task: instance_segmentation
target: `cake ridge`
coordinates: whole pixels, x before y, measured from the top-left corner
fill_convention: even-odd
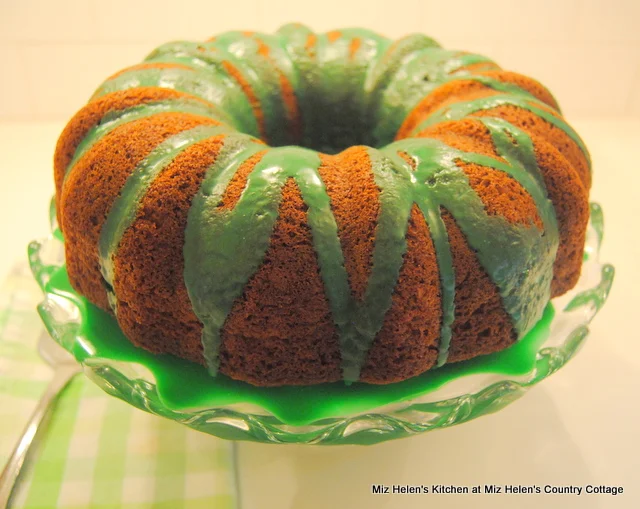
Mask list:
[[[469,66],[481,63],[497,67],[491,60],[481,55],[448,50],[435,46],[428,46],[405,54],[399,63],[392,65],[390,70],[386,72],[383,89],[378,95],[372,95],[369,103],[369,107],[373,129],[373,139],[376,145],[389,143],[396,135],[402,125],[405,118],[413,111],[423,98],[441,84],[451,80],[455,81],[470,75],[466,70]],[[403,76],[421,76],[421,79],[406,80]]]
[[[111,206],[101,230],[98,245],[101,271],[107,291],[110,305],[115,315],[117,315],[117,298],[113,292],[114,282],[114,269],[113,260],[116,254],[120,241],[124,233],[134,220],[138,206],[153,180],[157,176],[173,161],[178,154],[192,145],[204,140],[225,133],[229,129],[225,126],[204,124],[178,133],[166,139],[141,161],[128,177],[120,193]]]
[[[550,264],[542,263],[533,269],[534,262],[537,258],[548,259],[558,235],[553,210],[538,183],[520,168],[520,164],[504,163],[488,157],[463,152],[452,148],[437,140],[410,138],[391,144],[387,149],[405,152],[416,160],[414,200],[420,205],[427,218],[440,215],[436,207],[443,206],[450,212],[477,252],[481,262],[499,289],[508,312],[514,320],[514,325],[520,337],[540,318],[539,313],[532,317],[528,310],[530,299],[536,303],[549,299],[553,268]],[[544,233],[531,225],[511,224],[500,216],[487,216],[482,202],[470,186],[464,172],[455,164],[456,160],[487,165],[508,173],[518,180],[523,179],[542,208],[539,212],[546,227]],[[509,260],[519,261],[510,269],[505,269],[501,259],[505,254]],[[496,231],[500,231],[499,246],[493,245],[496,241]],[[433,226],[429,224],[433,236],[437,236],[439,230],[433,231]],[[526,139],[524,132],[516,135]],[[526,151],[528,147],[519,147]]]
[[[271,143],[282,144],[289,141],[278,126],[289,121],[287,105],[282,89],[283,77],[287,83],[296,83],[295,76],[287,66],[273,65],[282,61],[276,48],[272,45],[262,41],[270,50],[268,56],[260,52],[260,40],[253,35],[248,37],[240,32],[228,32],[217,37],[212,41],[199,44],[183,41],[166,44],[153,52],[147,58],[147,62],[157,62],[178,61],[196,69],[204,69],[214,75],[228,78],[243,92],[251,108],[252,115],[256,123],[256,130],[242,131],[259,136]],[[245,61],[252,57],[252,67],[248,66]],[[240,44],[244,50],[231,51]],[[247,42],[255,42],[253,49]]]
[[[147,69],[126,73],[112,80],[107,81],[97,90],[92,99],[98,98],[113,92],[139,86],[151,87],[168,88],[196,96],[208,102],[217,103],[222,102],[221,109],[229,113],[229,102],[233,104],[233,115],[234,125],[238,126],[242,131],[255,136],[259,135],[257,121],[248,99],[239,86],[230,87],[226,86],[214,77],[206,74],[198,74],[197,69],[173,69]],[[229,81],[236,83],[234,79]]]
[[[82,141],[77,147],[74,155],[65,172],[65,177],[77,162],[102,138],[123,124],[152,116],[158,113],[180,112],[206,116],[223,123],[215,109],[197,100],[185,98],[176,98],[136,105],[122,110],[110,111],[93,127],[88,131]]]
[[[272,87],[265,87],[266,91],[260,100],[261,106],[268,99],[275,111],[265,112],[266,120],[272,124],[269,130],[269,143],[279,145],[291,144],[297,141],[301,126],[297,125],[300,121],[300,113],[295,91],[298,87],[298,75],[294,65],[290,60],[280,38],[276,36],[254,32],[246,33],[239,31],[234,31],[220,34],[213,39],[205,43],[207,48],[216,48],[232,54],[240,59],[251,60],[253,71],[260,77],[257,81],[262,87],[266,83],[273,83]],[[288,129],[284,130],[278,128],[283,121]],[[279,84],[279,95],[276,91],[275,83]],[[248,73],[240,71],[245,77]]]
[[[543,103],[532,96],[526,99],[514,95],[498,94],[469,101],[462,101],[451,104],[430,114],[428,118],[424,120],[413,129],[411,135],[436,123],[448,120],[454,120],[462,118],[482,110],[486,110],[501,106],[515,106],[530,111],[566,133],[579,147],[589,162],[588,152],[582,140],[572,127],[558,116],[550,113],[541,107]]]
[[[344,309],[349,291],[341,255],[335,222],[329,208],[329,200],[317,170],[321,163],[317,152],[297,147],[272,148],[252,170],[247,179],[245,190],[233,209],[220,211],[217,206],[219,198],[213,194],[209,199],[209,208],[204,200],[192,204],[193,221],[188,224],[185,248],[185,267],[189,267],[188,258],[207,259],[207,263],[198,267],[186,280],[196,313],[201,319],[207,315],[203,332],[203,343],[208,367],[211,373],[217,372],[221,330],[235,300],[240,297],[247,282],[261,265],[276,220],[282,189],[288,179],[293,178],[300,189],[303,199],[309,208],[307,216],[316,246],[321,243],[323,249],[315,249],[336,323],[340,326],[339,310]],[[239,230],[251,233],[240,240],[234,235]],[[214,269],[224,262],[227,266],[223,274]],[[209,316],[214,308],[216,317]],[[217,289],[209,296],[212,288]]]
[[[208,254],[206,248],[211,249],[211,243],[208,243],[207,231],[203,231],[203,227],[209,225],[211,221],[205,214],[207,209],[216,210],[221,203],[226,188],[243,161],[259,152],[263,147],[256,143],[249,135],[235,133],[226,137],[222,148],[214,163],[207,171],[189,208],[183,248],[184,260],[184,282],[195,314],[203,324],[202,334],[203,353],[208,369],[215,372],[219,363],[218,352],[220,344],[220,330],[234,302],[229,303],[227,298],[223,300],[222,314],[211,311],[211,299],[207,298],[208,289],[216,283],[204,280],[200,264],[211,264],[211,258]]]

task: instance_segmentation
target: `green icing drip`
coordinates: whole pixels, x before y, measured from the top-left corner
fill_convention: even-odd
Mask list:
[[[430,230],[438,264],[441,283],[442,319],[439,348],[436,364],[439,367],[445,364],[448,357],[449,349],[452,336],[452,327],[455,317],[455,271],[453,265],[453,260],[445,223],[442,218],[440,208],[431,200],[425,198],[420,200],[420,208],[424,215]]]
[[[114,280],[114,259],[121,239],[124,233],[134,221],[140,203],[150,186],[163,169],[169,165],[178,154],[190,146],[207,138],[227,132],[228,128],[224,126],[200,126],[181,132],[169,138],[155,148],[142,162],[138,164],[126,181],[119,195],[113,203],[109,211],[105,222],[101,229],[98,247],[101,271],[107,288],[107,293],[111,307],[116,313],[117,307],[117,300],[113,290]]]
[[[386,45],[385,52],[378,61],[373,64],[365,82],[365,94],[370,95],[369,104],[370,111],[375,111],[378,105],[379,100],[389,81],[402,65],[403,61],[413,53],[428,48],[438,48],[439,44],[430,37],[420,34],[413,34],[402,38],[394,42],[387,40]]]
[[[504,95],[500,94],[468,101],[451,104],[433,113],[413,130],[412,133],[417,133],[431,125],[449,120],[459,120],[479,111],[486,110],[506,105],[513,105],[529,111],[535,114],[566,133],[578,146],[590,163],[587,149],[580,137],[562,118],[552,114],[536,105],[545,107],[544,103],[532,97],[528,97],[520,95]]]
[[[491,158],[477,154],[472,156],[473,160],[479,164],[508,172],[520,183],[534,200],[545,224],[545,228],[551,228],[555,221],[555,215],[553,207],[546,194],[545,189],[544,179],[536,159],[533,143],[529,135],[524,131],[504,120],[499,118],[482,117],[478,119],[488,130],[491,135],[497,154],[506,160],[511,166],[507,167]]]
[[[319,114],[315,120],[311,140],[321,150],[329,153],[337,152],[357,144],[372,144],[369,134],[369,128],[367,112],[369,97],[365,90],[365,81],[371,69],[379,60],[390,41],[369,31],[354,29],[340,30],[342,36],[332,41],[326,33],[318,36],[316,41],[313,80],[310,85],[314,100],[311,105]],[[354,39],[358,39],[360,44],[352,55],[351,43]]]
[[[537,100],[532,94],[512,83],[506,83],[492,77],[468,74],[463,68],[469,65],[484,62],[493,65],[492,61],[480,55],[470,54],[461,55],[457,52],[439,49],[430,48],[415,53],[408,57],[385,89],[378,119],[374,123],[377,130],[375,144],[385,143],[393,138],[407,116],[418,104],[422,99],[438,87],[446,83],[461,80],[475,81],[495,90],[505,93],[523,96],[530,100]]]
[[[260,106],[263,111],[268,142],[272,145],[278,146],[295,142],[287,129],[283,129],[289,122],[286,105],[282,92],[280,80],[280,72],[284,75],[293,87],[297,89],[297,76],[294,71],[293,66],[282,48],[280,39],[276,37],[263,35],[254,37],[248,37],[241,32],[229,32],[215,37],[214,41],[205,43],[205,47],[215,50],[221,50],[228,54],[234,55],[235,64],[260,101]],[[263,43],[268,49],[268,55],[261,54],[259,41]]]
[[[209,117],[224,123],[229,118],[223,113],[214,108],[194,99],[169,99],[166,100],[138,105],[122,110],[112,110],[105,115],[96,126],[90,129],[78,146],[71,161],[66,170],[65,177],[82,157],[101,139],[119,126],[161,113],[173,112],[188,113]]]
[[[306,51],[306,43],[309,36],[314,35],[312,31],[303,25],[295,24],[289,24],[282,27],[277,33],[282,41],[283,48],[296,73],[298,85],[296,89],[296,96],[301,114],[303,131],[298,144],[308,147],[313,147],[314,126],[319,122],[321,114],[314,104],[312,86],[317,74],[314,58]]]
[[[222,226],[215,216],[227,186],[240,166],[244,161],[264,148],[244,134],[233,134],[225,138],[224,145],[214,164],[208,169],[198,192],[193,198],[189,212],[185,233],[184,256],[184,280],[194,312],[203,324],[202,341],[206,361],[212,374],[217,370],[220,339],[220,330],[234,302],[228,299],[239,291],[233,286],[241,284],[240,293],[251,274],[242,281],[226,281],[227,286],[220,291],[221,275],[229,275],[225,264],[233,264],[236,256],[246,260],[249,254],[243,250],[234,250],[234,239],[218,238],[213,232],[212,225]],[[234,273],[231,277],[240,278]],[[248,231],[253,234],[251,226]]]
[[[263,36],[259,39],[245,36],[240,32],[229,32],[216,37],[214,41],[202,43],[181,42],[169,43],[158,48],[147,57],[147,62],[173,62],[182,63],[214,75],[217,80],[225,80],[227,84],[244,95],[238,82],[231,78],[222,62],[229,62],[242,77],[256,96],[263,114],[267,142],[277,145],[292,141],[286,129],[281,128],[288,123],[286,107],[281,89],[279,70],[295,88],[298,83],[292,65],[283,49],[278,45],[279,39],[273,36]],[[269,49],[268,57],[260,53],[258,39],[262,41]],[[256,119],[253,110],[251,115]]]
[[[521,95],[526,97],[529,99],[539,100],[528,91],[512,83],[504,82],[492,77],[477,75],[456,75],[449,78],[444,82],[458,81],[456,80],[474,81],[478,82],[494,90],[509,94]]]
[[[233,119],[232,125],[242,131],[255,136],[259,136],[256,120],[248,100],[246,96],[233,80],[223,78],[221,74],[211,72],[205,73],[188,69],[176,68],[149,68],[128,71],[104,83],[95,93],[92,99],[120,90],[137,87],[157,87],[173,89],[193,95],[216,105]]]
[[[423,215],[428,226],[433,243],[439,270],[439,274],[441,285],[442,321],[440,335],[439,351],[437,361],[438,366],[443,365],[446,361],[452,334],[451,327],[455,317],[454,297],[455,293],[455,275],[452,256],[445,224],[442,218],[439,205],[431,199],[429,194],[424,192],[422,181],[426,181],[429,176],[425,171],[436,170],[436,166],[431,166],[416,167],[415,174],[405,160],[398,155],[404,150],[398,150],[395,146],[391,145],[381,150],[399,168],[403,167],[411,173],[411,187],[408,191],[410,203],[416,203]],[[406,154],[413,155],[408,150]]]
[[[246,188],[233,210],[221,210],[219,205],[228,181],[220,183],[220,177],[226,175],[232,176],[235,171],[234,165],[226,161],[217,162],[218,171],[212,171],[193,201],[190,211],[185,240],[185,279],[194,310],[204,325],[202,338],[205,358],[212,375],[217,372],[219,360],[220,332],[235,301],[241,296],[247,282],[262,264],[278,214],[282,188],[288,178],[293,178],[300,189],[303,199],[308,206],[308,218],[316,246],[322,274],[333,310],[339,311],[345,307],[349,290],[337,235],[337,227],[330,211],[329,199],[319,174],[320,159],[317,152],[296,147],[272,148],[254,168],[248,177]],[[236,165],[245,159],[238,157]],[[238,230],[245,233],[241,236],[237,235]]]
[[[522,166],[522,159],[512,159],[513,164],[506,164],[489,157],[457,150],[431,139],[406,139],[390,145],[386,150],[395,150],[408,153],[416,161],[415,184],[415,199],[424,211],[421,200],[428,200],[426,218],[438,213],[441,206],[450,212],[465,235],[469,244],[477,253],[478,258],[492,280],[499,289],[506,310],[513,320],[514,326],[520,337],[534,325],[549,298],[553,267],[558,241],[554,212],[535,178],[531,177]],[[502,217],[487,215],[483,203],[470,186],[467,177],[458,165],[457,161],[479,164],[504,171],[522,183],[525,189],[530,189],[534,198],[541,208],[540,213],[549,230],[541,231],[532,225],[512,224]],[[495,128],[491,133],[497,141],[498,148],[503,150],[510,158],[514,151],[506,148],[506,135]],[[513,131],[518,140],[524,144],[523,133]],[[438,233],[433,231],[434,245],[438,242]]]
[[[344,379],[348,381],[356,381],[365,362],[368,352],[383,324],[386,313],[391,306],[393,293],[403,261],[403,257],[406,251],[406,232],[412,204],[411,195],[411,174],[404,165],[396,165],[379,151],[370,148],[371,168],[375,182],[380,190],[379,200],[380,210],[376,227],[372,266],[363,301],[356,306],[354,315],[350,321],[353,328],[346,330],[342,341],[347,351],[346,360],[343,352],[343,363]]]
[[[222,171],[212,171],[211,178],[194,199],[189,215],[185,243],[185,279],[195,312],[204,325],[203,338],[205,357],[211,373],[217,373],[221,329],[235,301],[241,296],[247,282],[262,264],[278,215],[282,188],[289,178],[294,179],[308,208],[307,215],[321,272],[334,322],[339,332],[345,381],[357,381],[369,349],[382,325],[385,314],[391,304],[391,299],[406,248],[406,226],[411,207],[410,176],[405,169],[391,164],[371,149],[372,169],[376,183],[381,189],[380,199],[381,211],[377,226],[372,271],[363,302],[356,302],[352,297],[330,200],[318,171],[321,162],[317,152],[297,147],[283,147],[270,150],[250,173],[242,197],[231,211],[218,208],[226,185],[217,182]],[[236,170],[223,160],[217,166],[230,174]],[[205,191],[215,186],[217,193]],[[237,235],[238,230],[246,233],[241,236]]]
[[[416,160],[417,166],[413,181],[414,186],[413,201],[418,204],[428,224],[436,252],[441,282],[443,316],[437,365],[441,366],[446,362],[452,332],[451,328],[454,318],[455,274],[446,229],[441,216],[441,207],[446,208],[454,217],[472,245],[482,246],[483,250],[477,254],[481,260],[485,259],[491,277],[498,287],[520,337],[530,329],[538,318],[536,302],[548,300],[558,235],[554,209],[544,190],[544,184],[536,161],[532,142],[525,132],[500,119],[483,119],[490,132],[499,155],[506,159],[507,164],[486,156],[458,151],[431,140],[402,140],[382,150],[391,156],[394,151],[406,152]],[[544,225],[546,240],[540,243],[536,236],[543,236],[533,228],[522,229],[502,221],[501,227],[512,230],[512,235],[506,239],[523,245],[524,249],[515,249],[514,244],[506,246],[504,252],[517,251],[516,256],[531,247],[533,256],[525,265],[525,274],[536,261],[535,254],[546,255],[551,262],[542,264],[535,276],[527,277],[517,273],[506,271],[499,259],[505,236],[488,242],[476,234],[476,226],[465,227],[466,219],[484,220],[488,218],[478,197],[472,191],[459,167],[454,163],[458,160],[494,168],[507,173],[520,183],[535,201]],[[526,280],[529,286],[527,292],[519,293],[519,280]],[[525,301],[531,297],[531,304]],[[474,206],[476,210],[469,215]]]

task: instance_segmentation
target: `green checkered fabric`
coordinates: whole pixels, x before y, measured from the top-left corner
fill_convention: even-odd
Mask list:
[[[192,430],[182,425],[143,412],[107,395],[80,374],[74,379],[61,396],[13,495],[11,507],[22,508],[207,508],[237,508],[232,444]],[[52,371],[38,356],[36,346],[43,327],[35,309],[42,296],[25,265],[19,265],[12,272],[0,291],[0,464],[6,462],[39,398],[52,376]]]

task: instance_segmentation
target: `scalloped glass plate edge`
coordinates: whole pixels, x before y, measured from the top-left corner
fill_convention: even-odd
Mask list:
[[[189,411],[177,411],[167,408],[159,397],[153,376],[148,370],[139,364],[89,357],[83,363],[84,373],[104,391],[140,409],[181,423],[194,429],[225,439],[273,443],[342,444],[371,444],[452,426],[500,410],[523,395],[530,388],[561,368],[576,354],[589,332],[588,325],[607,299],[614,277],[614,267],[609,264],[601,264],[598,259],[604,229],[602,209],[598,204],[592,203],[581,277],[576,287],[566,295],[553,301],[555,312],[548,337],[538,350],[533,371],[521,376],[489,374],[463,376],[423,396],[391,404],[361,414],[324,419],[307,426],[292,426],[283,423],[263,409],[239,405],[223,408],[208,408]],[[34,277],[45,293],[45,297],[38,307],[39,314],[52,337],[70,352],[83,339],[79,334],[81,315],[74,303],[60,295],[46,292],[44,288],[52,273],[64,264],[64,248],[55,224],[55,211],[51,208],[52,235],[28,245],[29,261]]]

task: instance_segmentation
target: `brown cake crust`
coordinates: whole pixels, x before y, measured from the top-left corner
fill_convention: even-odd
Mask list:
[[[575,169],[557,149],[543,138],[534,134],[530,134],[533,144],[536,161],[543,177],[548,194],[555,210],[560,240],[554,267],[554,278],[552,284],[552,297],[562,295],[576,284],[580,274],[582,263],[582,254],[589,215],[588,193]],[[439,123],[420,132],[418,136],[438,139],[459,150],[469,151],[501,159],[496,152],[488,129],[480,122],[472,118]],[[488,196],[482,198],[488,211],[501,202],[511,202],[512,193],[495,201]],[[484,185],[485,180],[481,179],[471,184],[478,193],[480,184]],[[532,199],[527,207],[531,213]],[[493,213],[506,213],[504,209]]]
[[[446,227],[452,254],[455,277],[455,317],[452,327],[452,335],[447,362],[457,362],[481,355],[492,353],[503,349],[515,342],[517,337],[510,318],[504,309],[501,297],[497,288],[478,261],[475,253],[469,246],[464,235],[449,212],[443,209],[442,214]]]
[[[439,271],[432,239],[422,212],[414,205],[412,209],[407,232],[407,248],[403,264],[392,300],[392,305],[385,317],[384,323],[371,348],[361,373],[361,381],[382,384],[403,380],[422,373],[434,366],[437,359],[442,316]]]
[[[56,190],[56,199],[60,197],[64,176],[78,146],[91,129],[95,127],[106,114],[112,111],[124,110],[139,105],[170,99],[187,98],[208,104],[203,100],[182,92],[166,88],[152,87],[139,87],[118,91],[107,94],[88,103],[68,122],[57,142],[54,159],[54,175]]]
[[[263,264],[246,285],[243,295],[236,302],[224,325],[220,353],[220,371],[234,378],[261,385],[303,384],[336,381],[341,378],[339,342],[324,289],[310,228],[307,221],[306,206],[293,179],[288,179],[283,188],[279,214]]]
[[[60,202],[62,231],[65,235],[65,249],[69,279],[74,288],[104,310],[109,309],[104,283],[99,267],[98,243],[101,229],[109,209],[120,192],[127,178],[139,163],[158,145],[171,136],[199,125],[218,125],[213,119],[185,113],[162,113],[120,126],[105,136],[75,165],[64,184]]]
[[[324,182],[331,201],[331,205],[336,221],[350,286],[357,301],[362,301],[371,270],[377,220],[380,212],[379,197],[379,189],[375,183],[367,148],[363,146],[354,146],[335,156],[321,156],[323,163],[318,171]]]
[[[225,137],[221,134],[190,146],[157,176],[143,200],[133,222],[123,235],[115,261],[114,289],[118,300],[118,322],[125,334],[136,344],[156,353],[165,352],[204,364],[201,339],[202,325],[194,313],[183,278],[184,264],[183,247],[189,209],[193,198],[197,193],[209,167],[216,162]]]
[[[431,114],[437,110],[453,103],[500,94],[501,92],[495,90],[478,81],[471,79],[459,79],[444,84],[438,87],[422,99],[407,116],[397,134],[395,139],[402,139],[408,136],[415,128],[419,124]],[[495,79],[501,82],[515,85],[522,89],[553,108],[557,108],[557,103],[550,92],[537,81],[517,73],[501,70],[492,71],[475,71],[474,75]]]

